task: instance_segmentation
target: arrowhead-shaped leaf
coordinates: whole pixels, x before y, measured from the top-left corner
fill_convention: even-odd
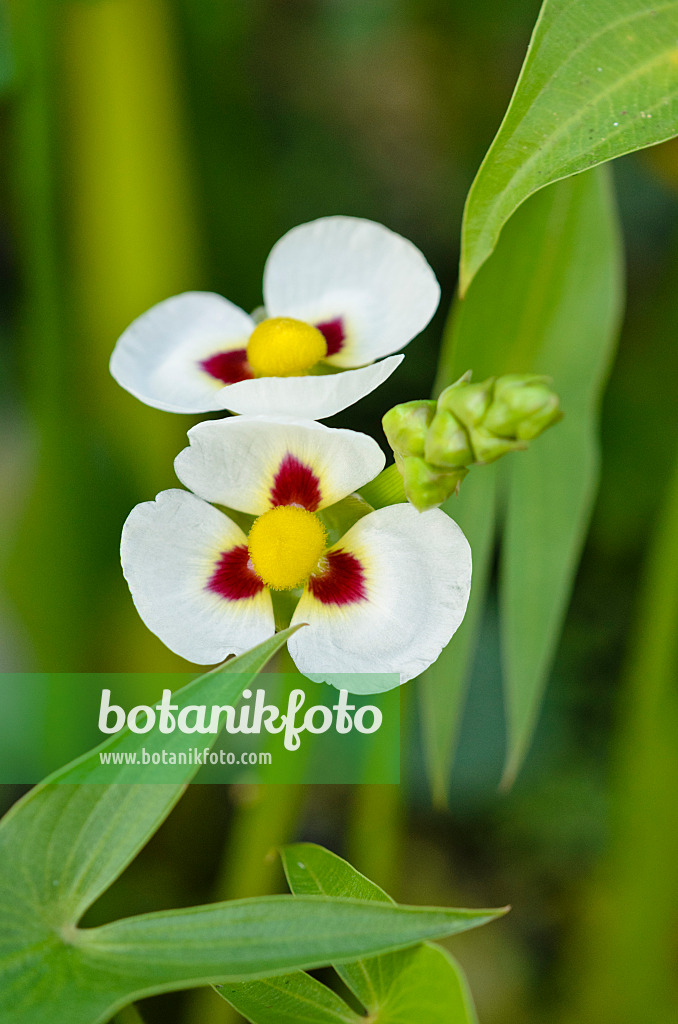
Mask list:
[[[48,917],[29,929],[7,915],[6,920],[16,924],[12,931],[4,929],[0,950],[2,969],[0,1008],[3,1024],[44,1024],[46,1011],[51,1024],[104,1024],[117,1009],[138,998],[171,990],[285,974],[297,968],[307,969],[401,949],[489,921],[498,914],[494,911],[461,911],[432,908],[404,907],[355,899],[279,896],[235,901],[126,919],[98,928],[83,930],[55,925]]]
[[[335,963],[335,969],[375,1021],[381,1024],[401,1024],[414,1020],[424,1020],[431,1024],[470,1024],[475,1018],[465,980],[455,962],[442,950],[433,946],[421,945],[414,948],[342,965]],[[359,898],[392,905],[392,900],[384,891],[345,861],[321,847],[310,844],[296,844],[282,850],[283,863],[290,887],[295,894],[325,894],[330,896]],[[458,931],[483,923],[464,910],[459,912]]]
[[[124,729],[94,750],[56,772],[29,792],[0,822],[0,903],[23,906],[26,919],[48,919],[58,926],[73,926],[99,895],[115,880],[165,819],[199,766],[188,764],[176,767],[176,784],[143,784],[138,765],[123,764],[102,769],[99,754],[103,751],[139,752],[142,747],[185,753],[195,745],[195,736],[183,732],[136,734]],[[243,655],[198,678],[173,696],[176,705],[237,703],[242,691],[284,643],[294,629],[277,634]],[[206,746],[217,739],[212,733]]]
[[[138,735],[125,730],[36,786],[0,821],[0,1020],[16,1008],[10,978],[18,978],[22,985],[30,978],[35,1000],[39,1000],[41,980],[53,977],[58,963],[70,963],[76,955],[70,941],[78,920],[89,906],[115,880],[168,815],[198,767],[190,764],[178,768],[174,784],[139,784],[139,766],[130,765],[108,766],[102,776],[99,752],[112,750],[137,751],[144,745],[149,751],[155,746],[178,752],[194,745],[194,736],[179,731]],[[242,691],[294,630],[279,633],[254,649],[199,678],[174,695],[175,703],[180,705],[237,703]],[[106,785],[91,784],[107,779]]]
[[[411,948],[345,963],[333,961],[334,968],[365,1008],[374,1024],[408,1024],[420,1020],[430,1024],[475,1024],[476,1018],[464,976],[456,963],[443,949],[427,944],[419,944]],[[238,1011],[255,1024],[353,1024],[366,1018],[358,1016],[334,993],[304,973],[297,972],[278,978],[219,986],[219,991]],[[299,899],[326,896],[371,901],[384,909],[397,907],[386,893],[341,858],[314,844],[297,844],[284,848],[281,855],[290,887]],[[459,916],[454,931],[476,926],[504,911],[448,911]]]

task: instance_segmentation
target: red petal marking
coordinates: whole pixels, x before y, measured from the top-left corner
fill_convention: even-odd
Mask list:
[[[249,553],[247,545],[240,545],[221,553],[217,566],[206,586],[207,589],[228,600],[238,600],[255,597],[265,586],[249,565]]]
[[[274,479],[270,494],[271,506],[288,505],[298,505],[310,511],[316,511],[321,501],[320,484],[318,478],[311,468],[304,464],[289,452],[283,458]]]
[[[327,347],[327,356],[331,356],[338,353],[343,346],[344,341],[346,337],[342,318],[339,317],[332,320],[316,324],[316,328],[322,333],[326,341]]]
[[[364,571],[361,563],[354,555],[343,550],[328,552],[325,557],[329,565],[322,575],[314,575],[310,577],[308,587],[313,596],[323,604],[345,605],[365,600],[367,596]]]
[[[252,379],[254,375],[247,360],[246,349],[239,349],[230,351],[217,353],[200,362],[200,367],[214,378],[226,384],[230,384],[248,379]]]

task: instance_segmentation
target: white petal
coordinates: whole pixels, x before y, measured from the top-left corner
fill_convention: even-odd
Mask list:
[[[266,377],[238,382],[225,387],[218,394],[219,405],[233,412],[248,415],[264,414],[278,416],[297,417],[301,414],[310,421],[331,416],[355,403],[374,390],[394,372],[405,356],[392,356],[374,364],[358,369],[329,374],[294,377]]]
[[[333,504],[375,477],[383,467],[385,458],[377,443],[367,435],[350,430],[330,428],[312,421],[240,416],[201,423],[188,430],[190,445],[177,456],[174,465],[178,478],[200,497],[243,512],[260,515],[274,504],[288,503],[281,498],[290,487],[289,468],[291,458],[301,476],[304,492],[289,501],[315,510]],[[315,495],[316,500],[304,500],[309,493]]]
[[[274,633],[274,620],[270,593],[265,588],[252,597],[230,600],[207,588],[223,552],[247,543],[244,533],[222,513],[193,495],[181,490],[169,490],[160,493],[155,500],[138,505],[131,512],[123,528],[121,551],[123,570],[139,613],[146,625],[174,652],[197,664],[212,664],[222,661],[230,654],[242,653]]]
[[[244,348],[255,325],[250,316],[221,296],[205,292],[188,292],[168,299],[154,306],[135,320],[118,340],[110,362],[111,373],[121,386],[148,405],[173,412],[198,412],[223,409],[223,382],[213,377],[201,367],[200,362],[219,352],[227,352]]]
[[[360,366],[384,355],[396,352],[423,330],[435,312],[440,298],[440,288],[433,272],[421,253],[412,243],[381,225],[367,220],[340,216],[324,218],[293,228],[274,245],[265,266],[263,290],[268,316],[289,316],[316,324],[342,317],[347,339],[339,353],[327,360],[337,366]]]
[[[353,526],[335,547],[353,553],[363,566],[366,598],[342,605],[322,603],[306,588],[291,623],[308,622],[310,627],[299,631],[288,642],[290,653],[300,671],[311,679],[351,690],[353,685],[341,673],[398,673],[402,683],[420,674],[436,659],[462,621],[470,593],[471,551],[462,531],[443,511],[435,510],[420,514],[410,504],[398,504],[372,512]],[[369,681],[357,679],[353,692],[371,692]],[[378,681],[374,689],[384,688]]]

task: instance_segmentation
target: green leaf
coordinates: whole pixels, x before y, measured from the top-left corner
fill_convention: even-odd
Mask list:
[[[474,1024],[476,1019],[466,982],[457,964],[443,949],[427,944],[421,944],[412,948],[343,964],[333,963],[337,972],[363,1005],[375,1024],[410,1024],[414,1020],[422,1020],[429,1024]],[[219,987],[220,994],[254,1024],[288,1024],[362,1020],[338,996],[306,975],[297,973],[279,978]],[[311,844],[297,844],[284,848],[281,855],[290,887],[300,899],[323,895],[372,901],[386,908],[396,906],[387,894],[345,861],[321,847]]]
[[[339,1024],[358,1024],[366,1018],[357,1014],[334,992],[305,972],[299,971],[291,974],[248,982],[218,986],[217,991],[243,1016],[256,1024]]]
[[[149,988],[159,974],[174,982],[174,986],[199,979],[263,977],[298,967],[312,968],[336,961],[340,963],[367,954],[406,947],[429,938],[448,936],[486,923],[502,914],[503,910],[468,910],[399,906],[357,899],[294,895],[253,898],[146,915],[121,920],[101,927],[80,931],[77,939],[86,961],[106,963],[123,974],[126,987],[133,979],[138,990]]]
[[[567,975],[578,979],[567,999],[568,1019],[613,1024],[645,1019],[651,1005],[653,1020],[669,1022],[675,1017],[676,995],[675,961],[672,954],[678,912],[678,802],[675,797],[678,772],[678,572],[678,462],[676,458],[641,574],[639,598],[621,682],[618,722],[613,744],[609,821],[611,826],[605,853],[587,883],[581,898],[597,908],[594,915],[582,915],[571,944]]]
[[[494,253],[473,282],[465,300],[456,304],[442,353],[438,381],[441,387],[471,368],[478,379],[505,373],[535,372],[549,375],[561,400],[566,418],[525,452],[509,455],[500,467],[505,515],[500,584],[502,647],[508,730],[507,782],[515,775],[528,746],[559,636],[597,485],[598,406],[615,344],[622,299],[622,264],[620,240],[608,174],[600,169],[554,185],[531,198],[511,219]],[[474,656],[492,546],[494,466],[474,468],[458,496],[444,506],[468,533],[474,555],[473,588],[466,621],[426,678],[422,694],[427,759],[436,799],[441,803],[447,784],[466,679]]]
[[[40,783],[0,821],[0,935],[4,936],[0,953],[0,978],[21,964],[21,977],[46,974],[52,960],[63,958],[68,949],[58,936],[64,928],[68,935],[90,904],[115,880],[168,815],[198,767],[187,764],[182,778],[172,785],[138,784],[138,769],[128,764],[106,769],[109,785],[91,785],[100,775],[100,751],[123,748],[129,751],[156,746],[177,751],[189,749],[195,737],[184,733],[136,735],[125,730]],[[246,685],[284,644],[294,629],[276,635],[252,650],[197,679],[175,695],[176,704],[236,702]],[[0,985],[0,1009],[4,1009],[5,987]]]
[[[371,900],[394,905],[394,901],[377,885],[358,872],[347,862],[319,846],[311,844],[297,844],[286,847],[281,853],[285,872],[291,891],[296,895],[326,895]],[[376,1012],[380,1001],[380,993],[377,988],[382,972],[379,968],[385,968],[385,974],[390,977],[397,973],[398,953],[391,956],[379,958],[379,963],[360,962],[336,968],[342,979],[370,1013]]]
[[[195,736],[176,730],[170,734],[152,733],[140,735],[124,730],[52,775],[16,804],[0,823],[0,899],[3,905],[22,906],[28,920],[49,918],[59,925],[73,926],[91,904],[114,881],[168,815],[199,766],[185,765],[176,784],[160,785],[138,783],[139,769],[132,764],[106,767],[107,785],[92,785],[101,775],[99,752],[110,750],[140,751],[142,747],[186,752],[195,745]],[[296,628],[277,634],[241,656],[196,679],[174,695],[176,705],[236,703],[242,691]],[[206,745],[218,738],[212,733]]]
[[[607,175],[601,170],[560,184],[532,200],[543,208],[568,202],[561,233],[556,239],[544,237],[535,258],[534,275],[539,271],[538,255],[544,258],[555,249],[549,275],[542,274],[538,300],[545,312],[536,335],[539,344],[529,369],[552,376],[566,416],[559,425],[508,464],[507,510],[500,571],[501,634],[507,709],[508,740],[504,782],[510,783],[517,773],[529,744],[559,638],[598,485],[599,455],[598,425],[600,400],[616,343],[623,294],[621,246],[614,202]]]
[[[47,1007],[52,1024],[101,1024],[120,1008],[139,997],[193,986],[247,980],[406,948],[424,940],[450,934],[493,920],[501,912],[402,907],[360,899],[284,896],[244,900],[145,915],[90,929],[78,929],[77,922],[82,913],[117,876],[169,812],[181,793],[182,785],[125,785],[132,766],[119,766],[118,785],[85,785],[86,778],[98,778],[99,751],[117,743],[118,736],[33,789],[0,823],[0,1017],[4,1024],[42,1024]],[[176,704],[232,702],[293,630],[288,630],[188,685],[175,696]],[[190,735],[174,733],[162,736],[163,743],[180,749],[192,743]],[[127,749],[154,742],[152,735],[127,735]],[[184,783],[197,768],[186,765]]]
[[[423,1021],[427,1024],[476,1024],[476,1015],[466,981],[456,961],[442,948],[427,943],[388,957],[398,966],[398,973],[390,978],[391,983],[384,995],[384,1000],[369,1018],[375,1024],[410,1024],[414,1021]],[[279,977],[218,987],[219,993],[253,1024],[358,1024],[366,1018],[357,1014],[331,990],[303,971]]]
[[[381,1003],[375,1021],[379,1024],[409,1024],[413,1021],[422,1021],[428,1024],[478,1024],[470,992],[461,968],[450,954],[439,946],[426,943],[400,954],[399,969]]]
[[[413,1020],[424,1020],[429,1024],[465,1024],[475,1019],[465,981],[455,962],[437,947],[420,946],[410,949],[342,965],[334,965],[341,978],[356,996],[374,1020],[380,1024],[404,1024]],[[337,897],[349,897],[389,904],[394,903],[385,892],[342,859],[321,847],[310,844],[296,844],[282,850],[283,863],[290,887],[296,895],[324,894]],[[462,911],[467,927],[471,926],[466,911]]]
[[[0,1002],[3,1024],[43,1024],[48,1006],[51,1024],[99,1024],[128,1002],[153,994],[196,986],[265,977],[299,968],[308,969],[413,945],[426,939],[440,937],[489,921],[502,911],[467,911],[396,906],[352,899],[280,896],[235,901],[126,919],[92,930],[58,926],[47,917],[31,931],[32,944],[20,947],[5,927],[0,940],[1,981]],[[27,935],[24,925],[17,921],[19,934]]]
[[[676,134],[678,121],[678,0],[545,0],[507,113],[475,179],[467,199],[462,230],[460,289],[464,296],[474,276],[496,246],[502,227],[527,197],[548,184],[621,155],[666,140]]]

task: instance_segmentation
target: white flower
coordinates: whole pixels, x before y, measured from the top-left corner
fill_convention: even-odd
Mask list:
[[[374,390],[396,369],[403,357],[392,355],[424,329],[436,310],[441,293],[436,278],[417,247],[381,225],[365,220],[340,216],[320,219],[292,229],[275,244],[265,264],[263,286],[266,319],[261,324],[227,300],[213,293],[189,292],[162,301],[135,320],[119,339],[110,361],[111,374],[127,390],[148,405],[174,412],[200,412],[227,409],[240,414],[265,414],[318,419],[335,414]]]
[[[195,663],[212,664],[248,649],[275,632],[271,590],[297,591],[298,601],[291,623],[308,623],[287,642],[299,671],[316,680],[347,686],[333,677],[345,673],[399,673],[402,682],[419,674],[434,661],[462,621],[470,591],[471,559],[469,546],[459,527],[440,509],[420,514],[409,503],[367,512],[335,543],[328,542],[324,519],[333,505],[373,478],[383,468],[384,456],[375,441],[363,434],[306,421],[237,417],[200,423],[189,431],[190,444],[174,461],[178,478],[192,491],[168,490],[133,509],[124,526],[121,549],[123,569],[142,620],[175,652]],[[247,534],[209,501],[256,516]]]

